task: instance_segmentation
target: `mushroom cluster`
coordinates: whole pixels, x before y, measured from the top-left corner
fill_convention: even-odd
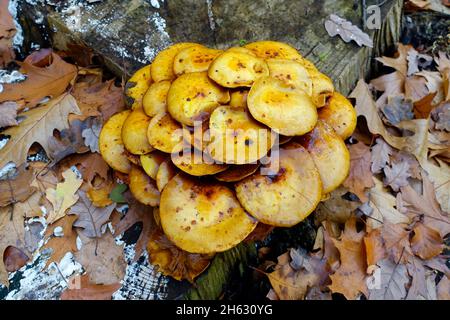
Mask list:
[[[352,133],[356,125],[356,116],[353,106],[345,97],[334,90],[333,82],[295,49],[287,44],[273,41],[261,41],[220,51],[193,43],[178,43],[160,52],[150,64],[137,71],[126,84],[126,100],[132,109],[115,114],[105,123],[99,138],[100,152],[107,163],[115,170],[128,175],[129,188],[136,200],[146,205],[159,208],[159,222],[166,237],[184,251],[197,254],[210,254],[227,250],[244,240],[255,228],[259,222],[275,226],[290,227],[305,219],[325,196],[340,185],[348,175],[350,163],[349,153],[344,142]]]

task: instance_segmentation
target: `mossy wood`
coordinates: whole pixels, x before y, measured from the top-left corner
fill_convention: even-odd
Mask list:
[[[21,20],[26,36],[26,44],[51,42],[52,46],[58,49],[66,49],[73,43],[90,47],[103,58],[105,65],[117,75],[126,77],[143,65],[150,62],[157,53],[171,43],[188,41],[201,43],[211,47],[220,48],[266,39],[288,42],[295,47],[333,80],[337,89],[344,94],[348,94],[360,76],[367,77],[374,64],[374,58],[393,46],[399,40],[403,0],[384,1],[380,11],[382,24],[379,30],[367,30],[374,42],[374,48],[359,47],[354,43],[345,43],[338,37],[330,38],[324,27],[324,21],[332,12],[349,20],[361,27],[362,21],[361,7],[354,8],[361,1],[347,0],[306,0],[302,1],[280,0],[172,0],[158,1],[160,8],[153,7],[150,1],[140,0],[109,0],[86,5],[72,12],[59,7],[23,4]],[[193,287],[174,281],[169,282],[169,297],[193,299],[215,299],[221,296],[234,269],[239,266],[244,266],[257,253],[254,245],[242,244],[224,253],[217,254],[208,270],[198,278]],[[49,40],[42,38],[40,28],[32,21],[45,12],[48,18],[44,23],[49,31]],[[367,6],[377,4],[377,0],[366,0]],[[135,291],[133,297],[140,297]]]

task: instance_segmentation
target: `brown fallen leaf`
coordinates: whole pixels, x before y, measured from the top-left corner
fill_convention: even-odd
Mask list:
[[[0,181],[0,207],[19,202],[23,201],[29,198],[37,189],[37,188],[29,185],[30,181],[32,181],[34,177],[34,171],[30,168],[27,169],[25,165],[22,165],[17,168],[16,176],[11,179],[3,180]]]
[[[450,280],[446,277],[444,276],[439,282],[437,288],[437,298],[440,300],[446,300],[446,301],[450,300]]]
[[[351,160],[350,171],[349,175],[345,181],[344,181],[343,185],[349,189],[349,191],[357,195],[361,202],[366,202],[368,199],[366,193],[365,194],[366,189],[373,187],[374,183],[372,177],[372,173],[370,169],[371,165],[371,157],[370,148],[361,142],[359,142],[356,144],[350,145],[349,148]]]
[[[134,261],[135,261],[141,256],[143,251],[146,247],[152,233],[155,229],[156,225],[153,216],[153,211],[152,207],[144,205],[133,199],[129,197],[128,204],[129,202],[129,207],[128,211],[122,219],[118,215],[117,218],[113,220],[113,226],[115,231],[114,235],[117,236],[121,234],[140,221],[142,224],[142,230],[136,243]]]
[[[388,124],[395,125],[402,121],[406,120],[410,120],[414,118],[413,109],[413,103],[411,99],[406,99],[402,96],[389,96],[387,100],[387,104],[382,107],[381,110],[386,118]]]
[[[384,222],[389,222],[394,224],[399,223],[408,223],[409,219],[406,215],[402,214],[396,207],[397,203],[395,197],[384,187],[382,182],[376,178],[374,178],[375,186],[374,188],[370,189],[369,195],[370,201],[368,202],[369,206],[373,209],[369,216],[370,217],[367,221],[367,225],[371,228],[378,228],[382,226]]]
[[[53,249],[50,257],[46,264],[46,266],[50,265],[53,262],[59,263],[66,253],[69,252],[75,253],[77,251],[76,240],[78,235],[77,234],[73,227],[73,222],[78,218],[74,215],[67,215],[62,218],[47,228],[44,238],[48,240],[43,247],[43,249],[49,248]],[[54,232],[56,228],[62,229],[62,236],[54,236]]]
[[[99,145],[98,142],[100,133],[102,126],[100,121],[97,117],[91,125],[91,126],[84,129],[81,134],[84,139],[85,146],[89,147],[90,151],[100,153],[99,149]]]
[[[74,253],[76,261],[82,264],[89,277],[89,281],[95,284],[102,284],[106,285],[115,284],[121,281],[125,275],[126,263],[123,256],[123,250],[122,246],[117,245],[114,238],[108,230],[101,238],[89,238],[85,237],[81,234],[79,234],[82,242],[82,246],[80,250]]]
[[[19,126],[11,127],[2,132],[5,135],[11,136],[5,147],[0,150],[0,167],[4,167],[4,165],[11,161],[19,165],[26,162],[27,153],[31,145],[35,142],[39,143],[44,150],[48,150],[48,138],[53,135],[53,130],[56,129],[60,131],[68,127],[67,115],[71,113],[78,113],[79,110],[73,97],[69,95],[64,95],[52,100],[47,104],[23,113],[21,115],[24,119]]]
[[[114,184],[111,180],[107,180],[99,186],[97,187],[90,186],[86,194],[87,196],[94,206],[102,208],[110,205],[114,202],[108,197],[111,192],[114,186]]]
[[[426,226],[422,223],[417,223],[413,230],[414,234],[411,240],[411,246],[413,253],[421,258],[421,259],[426,260],[430,259],[440,254],[444,248],[443,240],[439,232],[433,229]]]
[[[274,272],[266,274],[278,299],[285,300],[301,300],[305,298],[309,288],[326,286],[329,282],[329,269],[327,265],[326,260],[317,258],[309,255],[302,251],[292,249],[279,257],[278,258],[278,262],[275,268]]]
[[[187,280],[193,283],[195,278],[205,271],[214,255],[196,254],[187,252],[178,248],[169,240],[161,229],[157,228],[152,234],[147,245],[147,250],[149,254],[149,259],[152,265],[157,266],[159,272],[172,277],[177,280]]]
[[[343,196],[349,191],[342,186],[335,190],[330,193],[330,197],[326,200],[320,202],[316,209],[314,217],[316,222],[320,223],[325,220],[340,223],[345,223],[349,218],[353,216],[355,211],[360,204],[360,203],[356,201],[352,201],[346,200]]]
[[[423,195],[418,194],[410,185],[401,188],[401,198],[405,204],[407,210],[407,214],[413,217],[419,217],[423,220],[424,225],[439,232],[441,237],[445,237],[450,231],[450,220],[448,214],[442,211],[436,199],[435,189],[426,175],[423,173]]]
[[[406,225],[401,223],[395,224],[385,222],[382,227],[381,235],[383,237],[386,250],[390,258],[397,263],[406,263],[412,258],[413,254],[409,240],[410,232],[406,230]]]
[[[414,103],[415,102],[419,101],[425,97],[430,93],[427,87],[427,83],[426,79],[420,76],[415,75],[406,78],[404,88],[405,86],[405,96],[407,99],[411,99]]]
[[[89,199],[84,191],[78,191],[79,196],[78,201],[71,207],[68,213],[70,215],[75,215],[78,217],[72,226],[76,227],[81,228],[80,233],[89,238],[99,238],[102,236],[101,229],[103,225],[109,221],[112,213],[116,206],[115,203],[103,208],[95,207]]]
[[[369,130],[373,134],[380,134],[388,144],[397,149],[406,151],[414,155],[419,159],[422,158],[427,149],[428,135],[428,121],[424,119],[405,121],[398,124],[397,127],[401,129],[410,131],[412,135],[401,137],[395,136],[388,132],[381,119],[374,101],[367,84],[360,78],[356,87],[350,95],[350,97],[356,99],[356,111],[358,116],[362,116],[366,119]]]
[[[79,153],[85,153],[89,151],[89,149],[85,144],[82,136],[82,132],[92,124],[93,120],[87,119],[83,122],[75,118],[70,124],[69,128],[58,132],[57,136],[53,135],[49,137],[48,144],[49,149],[47,154],[52,160],[51,166],[62,160],[64,158],[72,154]]]
[[[77,71],[76,66],[67,63],[49,49],[42,49],[31,54],[21,63],[19,63],[21,73],[27,74],[27,79],[22,82],[2,85],[4,89],[0,97],[0,102],[9,101],[24,101],[27,108],[33,108],[46,97],[56,98],[64,92],[70,83],[75,78]]]
[[[384,241],[381,235],[381,229],[380,228],[370,231],[364,238],[364,242],[366,253],[367,264],[369,267],[375,265],[380,261],[386,257],[386,251],[384,245]]]
[[[364,251],[364,244],[363,239],[365,235],[364,231],[357,232],[356,227],[356,218],[351,218],[346,222],[344,231],[340,240],[333,239],[333,241],[340,253],[340,266],[335,273],[330,276],[332,282],[329,287],[332,292],[337,292],[342,294],[348,299],[356,299],[361,292],[367,296],[368,293],[366,283],[366,270],[367,266]]]
[[[87,153],[85,154],[76,154],[64,159],[57,164],[58,169],[63,171],[75,165],[81,173],[84,181],[91,186],[96,175],[104,180],[110,180],[108,173],[109,171],[109,167],[103,159],[101,155],[97,153]]]
[[[113,293],[117,291],[121,287],[121,283],[115,283],[107,285],[95,284],[90,283],[89,276],[85,274],[81,276],[79,288],[68,288],[64,291],[62,293],[60,297],[61,300],[111,300]]]
[[[17,271],[18,270],[22,267],[29,261],[29,257],[21,250],[20,249],[13,246],[8,246],[3,253],[3,262],[5,266],[6,271],[11,272]]]
[[[412,300],[427,299],[430,294],[428,289],[427,282],[427,271],[424,265],[422,260],[416,257],[412,257],[406,265],[409,274],[412,279],[406,298],[406,300]]]
[[[430,113],[434,107],[433,105],[433,101],[435,97],[437,94],[437,92],[433,92],[428,94],[421,99],[415,102],[414,103],[414,110],[413,108],[414,114],[416,119],[426,119],[429,117]]]
[[[403,74],[397,71],[387,74],[386,74],[379,77],[370,81],[370,85],[378,91],[383,92],[383,94],[377,99],[376,104],[377,108],[380,109],[387,103],[388,97],[392,96],[396,96],[404,94],[404,84],[405,80]]]
[[[77,116],[81,121],[91,116],[97,116],[102,115],[103,121],[106,121],[112,115],[125,109],[125,104],[123,92],[123,89],[114,85],[114,80],[103,82],[101,82],[94,84],[83,82],[76,83],[74,86],[73,95],[78,103],[82,114]]]
[[[392,155],[394,151],[391,146],[384,141],[383,138],[377,138],[376,143],[372,148],[371,153],[371,159],[372,163],[371,166],[371,170],[374,174],[377,173],[381,172],[381,171],[386,165],[390,164],[390,155]]]
[[[0,111],[2,112],[2,116],[0,118],[0,128],[12,126],[16,126],[18,125],[17,116],[18,104],[15,102],[11,101],[7,101],[0,104]]]
[[[50,225],[66,215],[66,210],[72,206],[78,201],[79,197],[76,193],[82,183],[82,179],[79,179],[76,175],[71,169],[67,169],[63,174],[64,181],[57,184],[55,189],[49,187],[46,191],[46,197],[51,203],[54,209],[48,214],[47,221]]]
[[[440,205],[443,211],[450,213],[450,166],[446,163],[439,159],[432,160],[424,158],[419,160],[421,167],[425,170],[428,175],[427,179],[431,180],[434,186],[434,193],[437,201]]]
[[[388,259],[385,259],[378,262],[379,269],[379,287],[369,289],[368,300],[402,300],[406,298],[407,292],[406,287],[410,281],[407,270],[406,266],[403,264],[397,264]]]
[[[15,56],[13,48],[13,38],[17,31],[14,22],[13,18],[8,9],[9,0],[0,0],[0,68],[4,68],[10,61],[14,60]]]
[[[244,241],[246,242],[263,241],[271,234],[275,227],[273,226],[261,223],[258,223],[256,227],[247,237]]]
[[[0,257],[3,257],[4,252],[6,248],[10,246],[14,246],[18,248],[24,252],[26,252],[26,246],[24,238],[25,236],[24,220],[24,216],[19,212],[15,212],[13,204],[9,206],[0,208]],[[8,274],[2,259],[0,262],[0,283],[6,286],[10,285],[8,284]]]
[[[376,60],[382,63],[386,66],[392,67],[402,74],[405,78],[407,76],[408,64],[407,60],[408,52],[413,48],[411,47],[413,46],[400,44],[399,42],[395,58],[387,57],[385,56],[376,58]]]
[[[385,176],[384,181],[384,186],[390,186],[394,191],[398,192],[401,187],[408,185],[408,180],[411,176],[409,171],[410,169],[408,162],[401,162],[399,163],[395,163],[390,167],[386,166],[383,170]]]

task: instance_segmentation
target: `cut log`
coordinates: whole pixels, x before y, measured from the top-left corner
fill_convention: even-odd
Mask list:
[[[360,77],[368,77],[375,64],[374,58],[396,44],[399,38],[403,0],[384,1],[380,9],[381,29],[367,31],[374,42],[374,48],[359,47],[354,43],[345,43],[338,37],[330,38],[324,27],[324,20],[333,12],[359,26],[362,26],[362,11],[358,0],[307,0],[301,1],[281,0],[167,0],[162,1],[128,0],[109,0],[73,7],[33,5],[23,4],[21,21],[29,40],[45,45],[48,40],[54,48],[66,50],[71,43],[80,44],[90,47],[103,57],[107,67],[117,75],[126,77],[141,66],[150,62],[158,52],[172,43],[185,41],[201,43],[211,47],[224,48],[246,42],[267,39],[283,41],[291,44],[334,80],[336,89],[347,95]],[[217,255],[208,270],[198,278],[194,287],[170,282],[169,297],[193,299],[216,299],[221,295],[233,268],[243,265],[257,253],[254,245],[242,244],[235,248]],[[132,298],[149,298],[148,292],[158,287],[142,285],[134,287]],[[38,36],[43,31],[36,27],[32,19],[43,16],[48,18],[43,23],[48,29],[48,39]],[[377,0],[366,0],[367,6],[376,4]],[[142,295],[138,294],[141,286]]]

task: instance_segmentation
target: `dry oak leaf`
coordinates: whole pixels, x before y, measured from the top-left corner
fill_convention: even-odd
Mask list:
[[[107,285],[93,284],[89,282],[89,276],[86,274],[81,276],[80,283],[80,288],[68,288],[64,291],[62,293],[60,297],[61,300],[111,300],[113,293],[117,291],[121,287],[121,283],[115,283]]]
[[[394,68],[396,70],[406,77],[407,76],[408,64],[407,58],[409,50],[413,50],[412,46],[399,43],[398,46],[395,58],[386,57],[386,56],[376,58],[376,60],[382,63],[383,65]]]
[[[398,192],[401,187],[408,185],[408,178],[411,177],[409,164],[406,162],[401,162],[399,163],[394,163],[391,167],[387,166],[383,169],[385,175],[384,182],[384,186],[390,186],[394,191]]]
[[[67,118],[70,113],[78,113],[79,111],[75,101],[71,95],[63,95],[47,103],[47,104],[23,113],[21,115],[24,119],[19,126],[11,127],[1,133],[4,135],[11,136],[5,147],[0,150],[0,168],[4,167],[10,161],[14,162],[18,165],[25,163],[28,151],[31,145],[35,142],[39,143],[44,149],[48,151],[48,138],[53,135],[54,128],[61,131],[69,126]]]
[[[18,125],[17,116],[18,105],[16,102],[10,101],[5,101],[7,102],[0,103],[0,109],[2,113],[2,115],[0,118],[0,128],[12,126],[16,126]]]
[[[368,199],[365,191],[370,188],[374,186],[373,175],[370,168],[371,164],[371,157],[370,148],[361,142],[349,146],[351,164],[350,169],[349,175],[345,181],[344,181],[343,185],[349,189],[349,191],[357,195],[361,202],[366,202]]]
[[[407,270],[406,266],[402,264],[394,264],[390,259],[385,259],[378,262],[379,271],[374,271],[379,273],[380,288],[369,289],[368,300],[401,300],[405,299],[407,294],[406,287],[410,281]]]
[[[66,210],[73,206],[77,202],[79,197],[76,193],[84,180],[78,178],[76,174],[70,169],[68,169],[62,173],[64,181],[57,184],[55,189],[53,188],[48,188],[46,191],[46,198],[51,202],[53,206],[53,210],[48,214],[47,221],[50,225],[66,215]]]
[[[384,240],[386,251],[391,259],[397,263],[406,263],[413,257],[413,253],[410,244],[410,232],[406,230],[407,225],[401,223],[393,224],[389,222],[385,222],[382,227],[381,234]]]
[[[383,138],[377,138],[376,140],[376,144],[372,147],[371,154],[371,160],[372,162],[371,167],[371,171],[374,173],[379,173],[386,165],[390,164],[390,155],[392,155],[394,150],[393,150],[391,146],[384,141]]]
[[[366,265],[365,251],[363,239],[365,235],[364,231],[357,232],[356,227],[356,218],[351,218],[346,222],[344,231],[340,240],[333,239],[333,241],[340,253],[340,258],[341,264],[335,273],[330,276],[332,283],[329,287],[332,292],[338,292],[344,295],[347,299],[351,300],[356,299],[361,292],[367,296],[366,273],[367,263]]]
[[[91,152],[93,152],[100,153],[99,148],[99,144],[98,142],[100,133],[102,126],[102,125],[99,119],[97,119],[92,123],[91,127],[85,128],[82,132],[81,134],[84,139],[84,142],[86,146],[90,148]]]
[[[439,232],[433,229],[426,226],[422,223],[418,222],[415,226],[413,230],[414,234],[411,240],[411,247],[414,254],[424,260],[430,259],[440,254],[444,248],[443,240]]]
[[[407,210],[407,214],[412,216],[420,217],[424,224],[424,225],[437,231],[438,231],[443,239],[450,231],[450,220],[448,214],[442,211],[436,199],[435,189],[426,175],[423,173],[423,195],[418,194],[410,185],[401,188],[401,198],[404,203]]]
[[[416,119],[426,119],[429,117],[430,113],[433,109],[434,108],[433,101],[437,94],[437,92],[433,92],[428,94],[421,99],[415,102],[414,103],[413,108],[414,114]]]
[[[72,154],[77,153],[85,153],[89,151],[89,147],[85,146],[84,141],[82,135],[82,131],[86,128],[90,126],[92,121],[88,119],[83,122],[77,119],[71,121],[68,129],[64,129],[56,135],[50,136],[48,142],[48,150],[47,154],[52,160],[51,166],[57,163],[64,158]]]
[[[147,245],[147,251],[148,251],[151,264],[157,266],[159,272],[172,277],[177,280],[183,280],[185,279],[193,283],[195,278],[203,272],[209,266],[210,262],[214,255],[196,254],[187,252],[177,247],[171,242],[160,228],[151,233],[152,234]]]
[[[434,194],[443,211],[450,213],[450,165],[437,158],[436,157],[435,161],[424,158],[421,160],[419,160],[421,167],[428,173],[428,177],[434,185]]]
[[[144,205],[133,199],[126,197],[130,200],[128,200],[129,207],[128,211],[121,220],[119,215],[115,215],[112,222],[115,231],[113,235],[117,236],[121,234],[137,223],[142,223],[142,229],[138,239],[136,243],[134,261],[135,261],[142,255],[143,251],[146,247],[151,235],[154,231],[156,227],[156,224],[153,217],[153,208],[149,206]]]
[[[16,176],[10,179],[4,180],[0,180],[0,207],[1,207],[23,201],[29,198],[37,189],[36,187],[30,185],[30,181],[32,181],[34,177],[34,173],[32,169],[27,167],[23,164],[17,168]]]
[[[437,298],[440,300],[446,300],[446,301],[450,300],[450,281],[447,277],[443,277],[440,281],[437,286]]]
[[[413,107],[413,103],[411,99],[406,99],[402,96],[389,96],[387,102],[387,104],[382,107],[381,110],[389,123],[395,125],[402,121],[406,120],[410,120],[414,118]]]
[[[46,263],[46,266],[50,265],[53,262],[59,263],[68,251],[73,253],[77,251],[76,239],[78,235],[77,234],[73,227],[73,224],[77,217],[76,216],[66,215],[51,226],[47,227],[44,238],[49,240],[45,244],[43,248],[51,248],[52,252],[50,257]],[[61,229],[62,227],[62,236],[54,236],[54,232],[56,228]]]
[[[382,109],[385,104],[390,96],[396,96],[404,94],[404,88],[405,78],[400,72],[396,71],[391,73],[383,75],[370,81],[370,85],[378,91],[383,92],[383,94],[377,99],[376,103],[377,109]]]
[[[360,46],[366,46],[372,48],[373,46],[373,41],[370,36],[354,25],[350,22],[332,13],[325,22],[325,26],[326,30],[331,37],[338,35],[347,43],[353,40]]]
[[[431,271],[425,268],[423,261],[416,257],[412,257],[406,265],[409,274],[412,279],[406,298],[406,300],[417,300],[430,299],[432,295],[436,296],[436,288],[434,285],[434,289],[429,287],[427,280],[428,279],[427,274],[435,271]],[[429,292],[433,290],[435,292]]]
[[[397,223],[409,223],[409,218],[400,212],[396,207],[396,198],[384,187],[382,182],[374,177],[375,187],[370,190],[369,195],[370,200],[369,205],[373,210],[370,215],[370,217],[367,221],[368,226],[374,229],[380,227],[384,222]]]
[[[5,266],[5,269],[9,272],[14,272],[18,270],[24,266],[29,260],[29,257],[21,250],[20,249],[13,246],[8,246],[3,253],[3,262]]]
[[[10,0],[0,0],[0,68],[5,67],[10,61],[14,60],[15,54],[14,56],[13,43],[13,38],[16,33],[16,29],[13,18],[11,14],[8,9],[9,4]]]
[[[314,214],[315,221],[319,223],[326,220],[329,221],[341,223],[345,223],[354,213],[354,211],[359,207],[360,203],[356,201],[349,201],[343,196],[349,191],[345,188],[341,186],[334,190],[329,194],[329,198],[325,201],[321,201],[316,209],[315,216]]]
[[[83,179],[87,184],[91,185],[95,177],[98,176],[105,180],[109,179],[108,173],[109,167],[103,159],[101,155],[96,153],[88,153],[84,154],[76,154],[64,159],[56,165],[61,169],[66,169],[75,166],[81,172]]]
[[[109,180],[107,180],[102,184],[98,187],[96,187],[90,186],[86,194],[94,206],[102,208],[110,205],[114,202],[110,199],[109,195],[113,189],[114,185],[113,181]]]
[[[5,249],[9,246],[14,246],[26,252],[24,220],[24,215],[14,209],[14,204],[9,206],[0,208],[0,257],[4,257],[3,256]],[[0,284],[7,286],[9,285],[8,280],[8,275],[2,258],[0,261]]]
[[[77,202],[70,208],[69,215],[76,215],[78,218],[73,225],[75,227],[81,228],[80,233],[89,238],[100,238],[102,235],[101,229],[104,224],[108,222],[113,211],[116,205],[112,204],[106,207],[102,208],[97,207],[90,201],[85,192],[80,190],[79,193],[79,198]]]
[[[386,251],[384,245],[384,241],[381,235],[381,229],[379,228],[370,231],[364,238],[364,242],[365,246],[367,264],[369,267],[377,264],[378,262],[386,257]]]
[[[314,287],[321,287],[327,285],[329,282],[329,268],[325,259],[321,259],[309,255],[302,251],[292,249],[279,257],[278,258],[278,262],[275,268],[274,272],[266,274],[278,299],[285,300],[301,300],[305,298],[309,288]]]
[[[4,89],[0,97],[0,102],[9,101],[24,101],[26,106],[30,109],[34,107],[47,97],[55,98],[64,93],[69,84],[75,77],[77,73],[77,69],[74,65],[67,63],[49,49],[41,49],[28,56],[20,65],[20,72],[27,75],[27,79],[21,83],[3,84]]]
[[[91,116],[97,116],[102,115],[103,121],[105,121],[114,114],[125,109],[125,104],[123,92],[123,89],[114,85],[114,80],[92,84],[85,82],[79,82],[74,85],[73,95],[78,103],[82,114],[76,117],[83,120]]]
[[[415,75],[406,78],[404,87],[405,89],[405,96],[407,99],[411,99],[414,103],[415,102],[419,101],[425,97],[430,93],[427,87],[427,80],[424,78],[420,76]]]
[[[121,281],[125,275],[126,263],[123,256],[123,247],[116,244],[115,239],[108,230],[101,238],[87,238],[80,234],[82,245],[80,250],[74,253],[75,259],[81,264],[88,274],[90,282],[97,284],[102,284],[106,285],[115,284]]]
[[[350,95],[350,97],[356,99],[356,111],[358,116],[362,116],[366,119],[368,127],[371,133],[381,135],[388,144],[397,149],[406,151],[413,154],[419,159],[423,156],[427,149],[428,135],[428,121],[425,119],[421,119],[401,122],[396,126],[403,130],[412,132],[414,134],[403,137],[400,137],[390,134],[384,125],[378,113],[377,107],[374,101],[368,86],[362,78],[358,82],[356,87]]]

